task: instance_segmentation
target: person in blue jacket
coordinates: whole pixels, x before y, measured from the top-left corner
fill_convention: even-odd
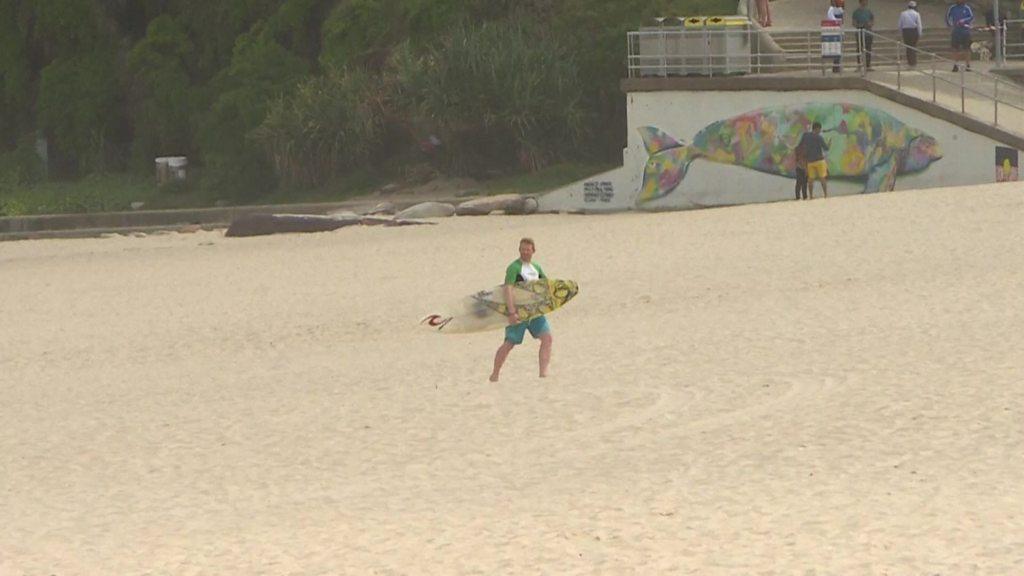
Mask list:
[[[951,28],[951,43],[955,62],[952,70],[957,73],[959,69],[957,62],[964,61],[966,70],[971,70],[970,59],[971,35],[971,29],[974,19],[974,13],[970,6],[966,4],[964,0],[957,0],[957,2],[949,7],[946,14],[946,25]]]

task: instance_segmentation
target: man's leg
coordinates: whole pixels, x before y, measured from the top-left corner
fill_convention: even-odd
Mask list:
[[[872,57],[873,41],[873,37],[865,32],[864,37],[866,67],[867,71],[872,69]]]
[[[856,32],[857,54],[857,60],[858,68],[862,63],[862,57],[865,53],[865,37],[863,28],[858,28]]]
[[[827,199],[828,197],[827,184],[827,176],[821,179],[821,184],[823,192],[823,198]]]
[[[539,376],[543,378],[547,376],[549,363],[550,362],[553,338],[550,332],[546,332],[540,336],[539,363]]]
[[[813,199],[814,197],[814,186],[815,180],[813,179],[809,179],[808,182],[808,199]]]
[[[511,351],[516,345],[515,343],[505,340],[496,352],[494,360],[493,370],[489,380],[492,382],[498,382],[500,371],[506,359]]]

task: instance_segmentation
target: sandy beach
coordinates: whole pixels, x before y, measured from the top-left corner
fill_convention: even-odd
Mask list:
[[[657,214],[454,218],[415,228],[352,227],[329,233],[233,239],[216,232],[0,243],[0,575],[775,574],[1007,575],[1024,573],[1024,186],[1016,183]],[[550,317],[555,339],[551,378],[538,379],[535,340],[513,351],[498,384],[486,382],[501,333],[435,335],[417,321],[467,293],[499,283],[522,235],[536,239],[538,260],[550,276],[579,281],[580,296]]]

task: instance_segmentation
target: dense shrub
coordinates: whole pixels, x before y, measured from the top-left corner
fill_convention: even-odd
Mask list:
[[[586,113],[581,104],[581,82],[573,54],[554,38],[540,34],[523,24],[484,24],[476,27],[458,26],[434,48],[419,56],[408,50],[396,57],[399,81],[405,101],[419,124],[432,127],[440,137],[448,170],[454,173],[471,174],[490,169],[501,169],[516,166],[533,171],[566,157],[587,131]]]
[[[314,78],[302,83],[292,96],[279,98],[271,106],[263,123],[253,134],[253,139],[262,147],[283,183],[288,186],[319,185],[351,168],[367,161],[381,138],[384,120],[384,98],[378,81],[361,72],[349,71],[332,71],[322,77]]]
[[[211,187],[234,199],[251,199],[272,189],[275,185],[272,168],[259,147],[248,135],[264,121],[271,102],[290,93],[307,73],[306,63],[284,49],[267,30],[258,26],[253,31],[240,37],[236,45],[230,66],[214,83],[215,97],[208,113],[204,115],[199,134],[199,144],[207,170],[204,179],[204,186]]]

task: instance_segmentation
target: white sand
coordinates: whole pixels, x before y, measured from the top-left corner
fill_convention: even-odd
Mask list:
[[[449,219],[434,227],[350,228],[324,234],[231,239],[216,234],[0,243],[0,575],[260,574],[1021,574],[1024,562],[1024,187],[1014,184],[794,202],[681,213]],[[498,386],[485,382],[500,333],[444,337],[416,326],[419,318],[455,296],[499,282],[521,235],[535,236],[546,272],[581,282],[581,296],[551,318],[556,337],[551,379],[536,379],[536,342],[514,351]]]

